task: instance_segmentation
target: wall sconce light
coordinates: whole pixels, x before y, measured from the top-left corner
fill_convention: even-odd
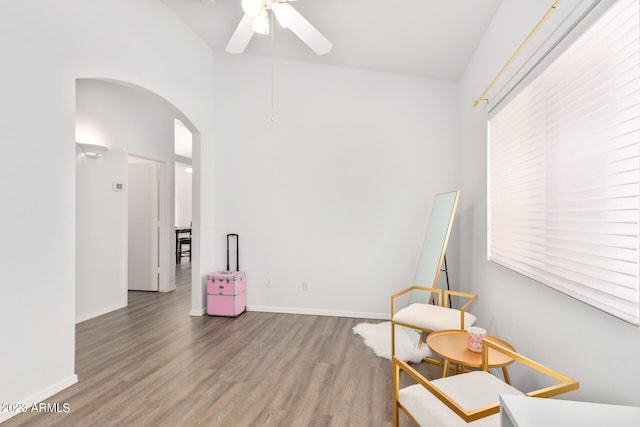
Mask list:
[[[96,159],[102,156],[102,154],[108,150],[108,148],[104,146],[92,144],[77,143],[86,157],[92,159]]]

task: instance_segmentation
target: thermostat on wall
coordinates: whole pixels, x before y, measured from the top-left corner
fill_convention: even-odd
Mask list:
[[[118,191],[122,192],[125,190],[125,186],[124,183],[114,182],[113,183],[113,191]]]

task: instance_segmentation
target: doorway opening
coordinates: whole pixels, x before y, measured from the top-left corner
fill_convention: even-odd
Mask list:
[[[129,155],[128,160],[128,263],[128,290],[147,291],[160,291],[161,274],[165,269],[161,268],[162,259],[160,250],[161,230],[161,210],[160,177],[162,166],[159,162]]]
[[[175,253],[176,257],[175,280],[176,288],[191,283],[192,239],[193,212],[192,203],[193,198],[192,189],[192,178],[193,174],[192,161],[192,154],[193,136],[189,129],[178,119],[174,119],[174,148],[175,160],[174,165],[175,199]]]

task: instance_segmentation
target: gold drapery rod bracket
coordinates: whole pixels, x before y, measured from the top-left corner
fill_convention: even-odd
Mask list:
[[[479,98],[474,101],[473,102],[473,106],[476,107],[479,103],[480,102],[484,101],[487,105],[489,103],[489,99],[487,98]]]
[[[477,99],[473,102],[473,106],[476,107],[480,101],[485,101],[488,105],[489,99],[484,97],[511,64],[541,27],[551,14],[556,8],[560,1],[561,0],[556,0],[550,7],[538,23],[513,54],[487,87]]]

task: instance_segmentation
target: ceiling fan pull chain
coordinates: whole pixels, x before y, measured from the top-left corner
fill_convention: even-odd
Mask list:
[[[274,71],[274,27],[273,23],[274,19],[273,16],[273,12],[268,15],[270,16],[271,46],[271,90],[271,123],[273,124],[275,121],[275,87],[274,80],[275,82]]]

